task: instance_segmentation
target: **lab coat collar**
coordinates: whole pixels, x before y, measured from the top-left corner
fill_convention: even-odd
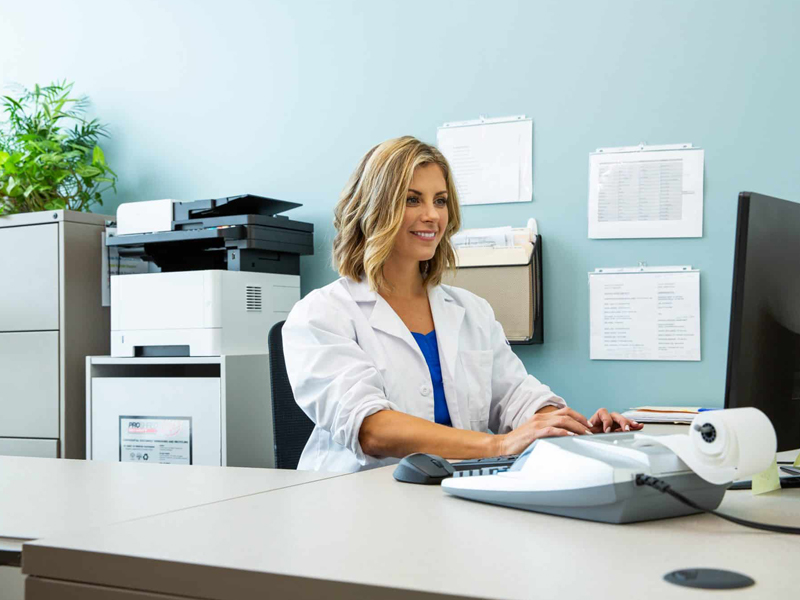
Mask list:
[[[454,373],[458,350],[459,333],[465,312],[442,286],[429,287],[428,294],[441,355],[444,359],[449,373]],[[386,301],[378,294],[370,289],[366,279],[359,282],[347,278],[347,285],[353,299],[359,303],[375,303],[369,320],[372,327],[404,340],[417,350],[417,345],[405,324]]]
[[[356,302],[375,302],[378,296],[378,294],[370,289],[368,283],[365,279],[359,282],[349,278],[343,278],[351,296]]]
[[[458,351],[459,332],[464,318],[465,311],[463,307],[457,304],[443,286],[429,287],[429,299],[435,327],[437,331],[437,340],[440,350],[440,355],[444,358],[447,371],[454,375]]]
[[[403,340],[415,349],[421,353],[410,331],[384,298],[376,292],[371,290],[367,281],[357,282],[351,279],[347,279],[348,288],[353,299],[358,303],[370,303],[374,304],[369,320],[371,327]]]

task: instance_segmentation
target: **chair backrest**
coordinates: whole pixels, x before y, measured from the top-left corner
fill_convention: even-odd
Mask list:
[[[296,469],[303,450],[315,426],[295,401],[286,370],[282,338],[282,329],[285,321],[281,321],[271,328],[268,335],[269,361],[273,419],[275,463],[276,468],[287,469]]]

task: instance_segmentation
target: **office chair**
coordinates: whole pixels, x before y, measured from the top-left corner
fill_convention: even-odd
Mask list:
[[[285,321],[280,321],[270,329],[268,336],[269,361],[273,418],[275,465],[278,469],[296,469],[301,455],[314,427],[313,423],[300,408],[295,401],[286,370],[283,348],[282,329]]]

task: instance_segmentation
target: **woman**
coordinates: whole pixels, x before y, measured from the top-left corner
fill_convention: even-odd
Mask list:
[[[445,269],[453,267],[455,259],[450,239],[460,226],[460,210],[449,166],[440,151],[409,136],[380,143],[363,157],[344,190],[335,209],[333,261],[342,278],[309,294],[294,307],[283,329],[286,366],[297,403],[316,425],[301,457],[298,469],[350,472],[391,463],[412,452],[426,452],[450,458],[474,458],[520,453],[536,438],[642,428],[639,424],[600,408],[590,420],[566,406],[565,401],[529,374],[510,348],[488,302],[465,290],[439,284]]]

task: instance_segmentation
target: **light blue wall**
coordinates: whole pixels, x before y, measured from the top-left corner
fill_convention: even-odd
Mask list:
[[[171,197],[189,199],[252,192],[304,203],[293,215],[316,224],[316,256],[302,260],[305,292],[335,279],[329,265],[332,206],[361,153],[383,139],[408,133],[434,143],[436,127],[446,121],[524,113],[534,120],[534,202],[523,204],[464,208],[465,227],[521,224],[532,215],[539,220],[545,251],[545,345],[516,350],[529,369],[584,413],[601,404],[620,409],[636,403],[723,403],[737,192],[745,189],[800,200],[800,158],[798,2],[753,0],[479,2],[422,0],[309,2],[91,1],[21,3],[0,0],[0,80],[30,85],[64,77],[77,80],[77,91],[90,95],[101,118],[110,123],[114,138],[107,144],[107,158],[120,175],[119,195],[106,198],[109,210],[124,201]],[[691,143],[706,148],[704,228],[703,239],[599,241],[587,240],[587,154],[598,147],[640,143]],[[701,270],[702,362],[593,362],[588,359],[588,271],[599,266],[627,266],[641,260],[653,265],[691,264]]]

